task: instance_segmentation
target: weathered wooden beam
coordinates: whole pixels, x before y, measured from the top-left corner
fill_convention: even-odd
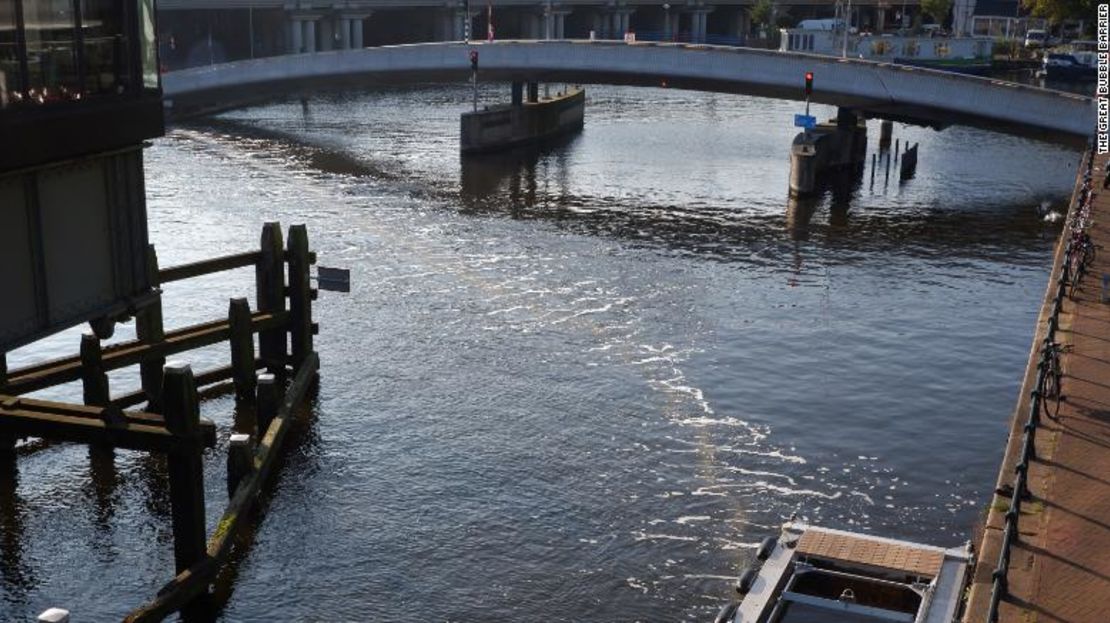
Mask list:
[[[255,390],[255,363],[254,340],[251,324],[251,312],[246,298],[233,298],[229,304],[229,322],[231,335],[229,341],[232,367],[237,400],[244,401],[253,401]]]
[[[168,333],[163,342],[156,344],[143,344],[137,340],[109,346],[101,350],[105,370],[113,370],[138,364],[151,357],[164,357],[229,340],[231,332],[228,320],[222,320],[187,327]],[[21,394],[39,390],[55,385],[78,380],[81,374],[81,357],[70,357],[39,364],[13,371],[9,375],[8,393]],[[287,311],[276,314],[257,312],[251,315],[252,331],[258,332],[282,327],[286,323]]]
[[[205,558],[205,506],[202,457],[199,446],[176,448],[167,458],[174,540],[174,549],[176,569],[179,574]],[[166,427],[172,435],[184,437],[196,436],[199,426],[199,406],[194,376],[189,365],[171,364],[165,368],[163,395]]]
[[[165,338],[163,319],[162,299],[159,288],[160,282],[157,253],[151,244],[148,248],[148,272],[152,280],[151,286],[160,293],[154,301],[136,315],[136,333],[139,342],[149,345],[161,343]],[[148,410],[161,412],[161,392],[163,380],[164,357],[148,357],[140,363],[140,372],[141,382]]]
[[[0,429],[3,429],[3,415],[6,410],[17,410],[32,414],[37,413],[57,415],[95,420],[109,420],[109,408],[74,404],[5,395],[0,395]],[[117,420],[131,424],[164,428],[166,423],[162,415],[139,411],[119,411],[115,416]],[[216,427],[209,419],[201,418],[199,428],[201,442],[206,447],[214,447]]]
[[[89,444],[99,444],[135,450],[167,452],[195,445],[198,449],[203,445],[204,429],[199,427],[195,437],[186,438],[173,435],[164,425],[140,423],[127,419],[115,421],[87,417],[83,415],[47,412],[0,406],[0,433],[12,437],[39,437],[57,441],[66,441]]]
[[[297,373],[282,401],[277,415],[265,433],[252,458],[254,470],[241,481],[208,542],[207,557],[177,576],[160,590],[152,602],[135,610],[124,620],[128,623],[136,623],[161,620],[170,614],[184,607],[193,599],[206,591],[209,584],[226,562],[235,536],[250,513],[259,491],[269,478],[281,446],[292,422],[295,406],[301,403],[315,379],[319,366],[319,359],[317,353],[311,353]]]
[[[260,257],[256,265],[256,295],[257,305],[260,312],[284,315],[286,308],[284,273],[284,246],[280,224],[272,222],[264,225],[260,241]],[[285,327],[279,327],[260,332],[259,339],[259,352],[262,359],[273,361],[286,361],[287,341]],[[283,366],[270,369],[273,374],[283,375],[285,371]]]
[[[167,268],[160,271],[159,276],[161,283],[168,283],[235,269],[255,266],[258,262],[261,255],[260,251],[252,251],[219,257]]]
[[[302,363],[313,350],[313,334],[311,304],[309,244],[306,227],[302,225],[294,225],[289,228],[288,241],[288,250],[289,254],[288,271],[290,322],[291,361],[295,370],[299,370]]]

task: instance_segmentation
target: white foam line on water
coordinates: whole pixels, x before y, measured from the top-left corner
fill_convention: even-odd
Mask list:
[[[486,316],[492,316],[506,314],[516,311],[521,310],[528,310],[532,306],[518,305],[507,308],[491,311],[486,313]]]
[[[700,521],[707,521],[711,519],[711,517],[707,515],[692,515],[688,516],[683,516],[676,519],[674,523],[682,525],[686,525],[691,522]]]
[[[603,313],[609,312],[615,303],[608,303],[601,307],[577,311],[566,317],[554,321],[550,324],[560,324],[585,315]]]
[[[632,533],[636,541],[653,540],[669,540],[689,542],[696,542],[701,540],[697,537],[663,534],[649,534],[641,531]]]

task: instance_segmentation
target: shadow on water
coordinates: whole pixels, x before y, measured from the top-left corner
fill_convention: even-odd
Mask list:
[[[0,455],[0,581],[4,586],[6,593],[17,603],[26,596],[27,591],[37,584],[30,568],[23,558],[25,543],[24,538],[26,509],[18,494],[18,482],[19,478],[14,455]]]
[[[869,171],[864,166],[827,178],[813,197],[792,198],[784,187],[782,213],[759,211],[740,205],[700,205],[696,207],[652,203],[641,199],[631,204],[626,198],[576,195],[571,189],[568,162],[573,156],[574,140],[562,144],[461,159],[459,193],[460,212],[473,215],[504,215],[518,220],[537,219],[547,220],[580,234],[616,237],[647,246],[662,246],[677,252],[725,261],[745,261],[771,247],[786,245],[782,232],[795,242],[820,238],[824,244],[863,250],[931,256],[997,257],[1010,259],[1015,250],[1026,250],[1031,242],[1054,238],[1059,233],[1056,226],[1046,225],[1034,206],[1006,204],[967,205],[947,203],[940,196],[927,205],[911,205],[899,210],[877,204],[863,195],[876,189],[867,187]],[[897,167],[884,185],[882,172],[876,186],[882,194],[895,193],[913,183],[913,179],[898,181]]]

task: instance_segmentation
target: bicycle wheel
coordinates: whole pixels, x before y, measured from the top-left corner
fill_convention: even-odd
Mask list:
[[[1061,374],[1059,370],[1058,363],[1053,363],[1045,374],[1042,385],[1040,389],[1040,401],[1044,414],[1050,418],[1055,419],[1058,415],[1060,402],[1062,397],[1061,386],[1060,388]]]

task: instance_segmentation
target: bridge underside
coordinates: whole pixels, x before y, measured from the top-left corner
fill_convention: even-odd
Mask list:
[[[482,82],[530,81],[665,87],[802,101],[804,71],[816,72],[813,102],[852,109],[864,115],[939,128],[962,125],[1060,143],[1082,145],[1093,128],[1094,108],[1090,98],[970,76],[864,61],[769,51],[702,46],[595,44],[583,42],[502,42],[494,44],[424,44],[277,57],[171,72],[163,77],[170,114],[177,119],[292,97],[301,97],[326,91],[433,82],[466,82],[470,76],[468,49],[480,50]]]

